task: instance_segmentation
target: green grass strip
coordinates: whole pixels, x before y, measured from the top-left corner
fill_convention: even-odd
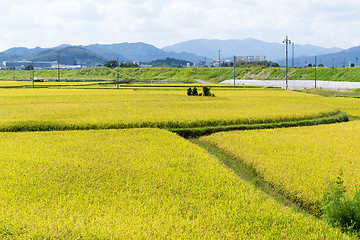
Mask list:
[[[334,115],[311,119],[299,120],[295,121],[277,122],[270,123],[252,124],[227,125],[225,126],[211,126],[195,128],[180,128],[168,129],[171,131],[185,138],[196,138],[202,136],[209,135],[218,132],[223,131],[244,130],[261,129],[282,128],[289,127],[308,126],[322,124],[327,124],[341,122],[346,122],[350,120],[347,114],[343,112],[339,112]]]
[[[204,149],[212,156],[227,167],[233,170],[235,174],[245,181],[251,184],[271,198],[276,200],[277,202],[286,207],[291,207],[298,212],[305,213],[309,213],[305,208],[301,208],[299,204],[288,198],[279,192],[272,186],[267,182],[264,179],[256,170],[254,167],[235,157],[227,153],[223,150],[214,145],[201,141],[197,138],[193,138],[188,140]]]
[[[70,124],[61,122],[37,121],[27,121],[10,123],[6,125],[0,126],[0,132],[22,132],[45,131],[85,130],[119,129],[144,128],[156,128],[165,129],[175,133],[185,138],[194,138],[211,134],[217,132],[223,131],[242,130],[291,127],[302,126],[308,126],[320,124],[325,124],[349,121],[349,118],[347,114],[342,112],[336,112],[336,113],[309,119],[296,119],[287,121],[285,120],[273,120],[269,119],[268,122],[248,122],[230,123],[222,121],[201,121],[191,124],[184,124],[177,122],[169,122],[165,123],[159,122],[120,123],[111,123],[91,124],[87,123],[79,124]]]

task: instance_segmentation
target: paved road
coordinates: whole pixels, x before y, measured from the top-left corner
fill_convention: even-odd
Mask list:
[[[317,81],[316,84],[318,88],[331,89],[335,90],[346,89],[355,89],[360,88],[360,82],[343,82],[337,81],[339,82],[333,81]],[[239,85],[251,85],[267,87],[278,87],[285,88],[286,84],[285,80],[280,80],[282,81],[276,80],[236,80],[236,84]],[[315,86],[314,80],[290,80],[289,79],[288,84],[289,89],[294,89],[314,88]],[[221,84],[234,84],[234,80],[227,80],[220,83]]]
[[[213,83],[202,80],[197,79],[193,79],[199,83],[206,84],[213,84]]]

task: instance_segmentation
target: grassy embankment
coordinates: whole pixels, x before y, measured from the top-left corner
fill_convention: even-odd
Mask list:
[[[218,83],[225,80],[233,79],[233,68],[227,68],[142,68],[120,69],[120,80],[125,83],[132,81],[143,81],[171,83],[188,82],[194,82],[194,79],[199,79],[209,81],[214,83]],[[95,67],[93,68],[74,70],[61,70],[61,79],[64,80],[115,80],[116,78],[116,71],[102,67]],[[285,78],[285,68],[275,68],[257,67],[238,67],[236,70],[236,79],[281,80]],[[317,80],[336,81],[360,81],[360,67],[352,68],[317,68]],[[314,80],[314,68],[308,68],[304,69],[289,69],[289,80]],[[57,70],[35,70],[34,77],[50,80],[57,80]],[[0,79],[5,80],[10,80],[14,79],[14,71],[2,70],[0,73]],[[15,79],[29,79],[29,71],[15,71]]]

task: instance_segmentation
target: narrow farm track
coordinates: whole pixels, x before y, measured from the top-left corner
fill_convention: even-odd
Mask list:
[[[210,85],[215,84],[204,80],[197,79],[193,79],[197,82],[203,84],[209,84]]]

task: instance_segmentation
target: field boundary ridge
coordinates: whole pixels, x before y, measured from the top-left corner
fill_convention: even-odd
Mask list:
[[[178,128],[168,129],[172,132],[176,133],[181,136],[185,138],[197,138],[203,136],[212,134],[217,132],[239,130],[244,130],[267,129],[292,127],[309,126],[323,124],[327,124],[345,122],[349,121],[349,116],[345,113],[340,111],[336,113],[331,115],[315,118],[291,121],[277,122],[264,123],[254,124],[243,124],[231,125],[215,126],[211,126],[191,128]]]

